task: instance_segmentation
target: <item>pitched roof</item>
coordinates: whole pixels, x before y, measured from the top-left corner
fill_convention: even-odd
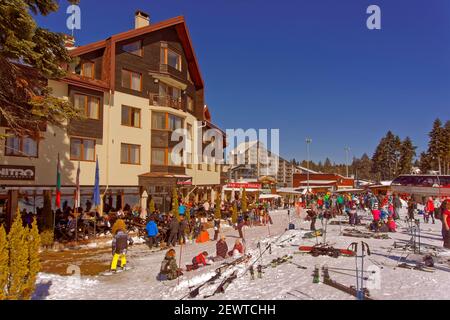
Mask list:
[[[70,51],[70,56],[78,56],[98,50],[103,49],[110,49],[108,51],[110,66],[111,67],[109,80],[111,89],[114,91],[115,82],[114,79],[115,70],[114,66],[115,62],[115,44],[118,42],[123,41],[154,32],[163,29],[171,27],[175,27],[176,31],[184,50],[188,64],[189,73],[197,89],[201,89],[205,86],[200,71],[198,62],[193,48],[191,39],[183,16],[179,16],[160,22],[151,24],[142,28],[134,29],[113,35],[106,39],[78,47]]]

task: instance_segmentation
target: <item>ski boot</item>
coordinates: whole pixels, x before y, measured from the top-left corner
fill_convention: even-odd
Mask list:
[[[262,279],[262,273],[263,273],[262,269],[262,265],[258,265],[257,268],[258,278],[261,279]]]
[[[314,284],[318,284],[320,281],[320,277],[319,266],[316,265],[313,273],[313,282]]]
[[[249,269],[251,277],[251,280],[255,280],[255,274],[254,267],[252,266],[250,266],[250,269]]]

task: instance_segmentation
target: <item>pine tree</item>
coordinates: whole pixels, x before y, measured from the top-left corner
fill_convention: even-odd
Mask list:
[[[372,173],[377,180],[389,180],[393,179],[396,175],[398,171],[400,157],[400,153],[401,141],[399,137],[395,135],[389,130],[385,137],[383,137],[378,145],[372,158]]]
[[[9,257],[7,237],[6,232],[3,226],[4,225],[0,225],[0,301],[6,299],[7,295],[6,289],[8,281],[9,269]]]
[[[42,79],[56,79],[61,78],[67,73],[61,65],[67,64],[72,60],[65,47],[63,34],[55,33],[37,26],[33,16],[39,14],[45,16],[58,10],[58,0],[10,0],[1,2],[0,7],[0,84],[0,114],[7,125],[14,133],[20,136],[28,135],[38,138],[40,125],[43,122],[55,125],[62,125],[65,121],[79,117],[79,111],[66,100],[53,97],[50,89]],[[75,3],[79,1],[69,0],[69,2]]]
[[[7,284],[7,299],[12,300],[20,300],[24,298],[23,293],[26,287],[26,278],[29,273],[28,256],[27,233],[22,224],[20,212],[18,212],[7,237],[9,245],[9,280]]]
[[[323,167],[323,171],[326,173],[333,173],[333,167],[330,159],[327,157],[325,160]]]
[[[29,273],[27,277],[27,280],[23,295],[23,299],[30,300],[34,291],[35,291],[35,286],[37,275],[41,269],[41,265],[39,255],[39,250],[41,242],[37,225],[36,219],[34,219],[31,229],[27,229],[28,233],[27,242],[28,240],[29,265]]]
[[[416,156],[416,148],[409,137],[406,137],[404,141],[402,142],[401,147],[400,157],[399,164],[399,174],[410,174],[412,171],[414,157]]]
[[[243,213],[244,211],[244,213],[248,211],[247,198],[247,193],[245,188],[243,188],[242,194],[241,205],[241,209]]]
[[[373,180],[373,178],[371,172],[372,165],[372,161],[366,153],[364,153],[360,159],[355,158],[352,165],[352,169],[358,177],[358,179],[367,180]]]
[[[449,175],[450,175],[450,120],[446,122],[444,126],[444,144],[445,148],[444,153],[444,168],[443,173]]]
[[[153,198],[150,200],[149,206],[149,210],[150,214],[153,214],[155,211],[155,204]]]
[[[177,189],[175,188],[173,188],[172,201],[172,213],[177,220],[180,221],[179,209],[178,194]]]
[[[220,193],[216,198],[215,208],[215,212],[214,217],[216,219],[221,219],[221,200]]]
[[[431,162],[429,157],[427,153],[426,152],[422,152],[420,156],[420,161],[419,159],[420,164],[419,167],[421,171],[422,174],[424,174],[428,173],[431,169]]]
[[[445,162],[446,156],[446,150],[448,149],[447,140],[446,138],[447,134],[446,130],[442,127],[442,123],[440,119],[436,119],[433,124],[433,128],[429,134],[430,139],[429,141],[427,155],[431,166],[431,170],[442,170],[443,162]]]

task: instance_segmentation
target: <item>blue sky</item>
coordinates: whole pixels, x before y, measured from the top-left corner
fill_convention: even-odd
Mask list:
[[[133,13],[138,9],[148,12],[154,22],[180,15],[185,15],[206,85],[206,98],[215,122],[223,128],[280,128],[281,154],[286,158],[306,159],[305,137],[312,137],[311,155],[313,160],[323,160],[328,157],[337,162],[345,162],[345,146],[351,147],[351,155],[360,156],[365,152],[371,155],[380,139],[389,129],[402,137],[410,136],[421,151],[426,148],[428,133],[436,116],[448,121],[450,112],[450,1],[446,0],[283,0],[273,1],[239,0],[103,0],[93,1],[81,0],[82,29],[75,33],[77,45],[83,45],[132,28],[134,23]],[[68,2],[60,0],[61,11],[37,20],[40,26],[67,33],[65,10]],[[382,30],[368,30],[366,26],[366,8],[373,3],[380,6],[382,14]]]

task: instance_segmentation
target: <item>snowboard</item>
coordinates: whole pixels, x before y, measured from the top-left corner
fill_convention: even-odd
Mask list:
[[[123,272],[128,271],[132,269],[131,267],[127,267],[124,269],[120,269],[122,268],[117,269],[114,273],[114,271],[106,271],[99,274],[102,276],[110,276],[119,274]]]

